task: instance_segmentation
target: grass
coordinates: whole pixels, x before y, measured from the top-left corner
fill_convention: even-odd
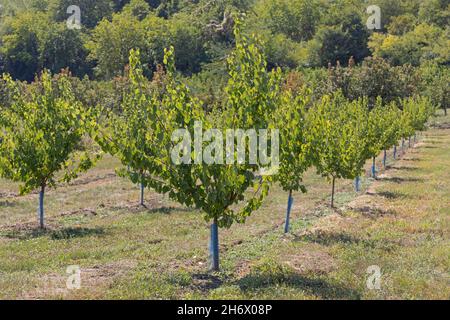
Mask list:
[[[381,172],[378,180],[363,178],[363,193],[355,194],[351,181],[338,181],[337,210],[328,209],[330,184],[310,171],[305,178],[309,193],[295,195],[290,235],[282,235],[287,194],[275,186],[262,208],[253,214],[245,225],[234,225],[230,230],[220,230],[221,272],[207,273],[208,247],[209,227],[198,211],[181,207],[163,196],[146,191],[147,208],[138,207],[139,188],[113,174],[118,160],[107,157],[95,168],[70,185],[49,191],[46,199],[47,231],[37,231],[37,194],[18,197],[16,184],[0,179],[0,299],[42,298],[59,299],[275,299],[446,299],[450,298],[449,279],[449,249],[450,149],[450,117],[439,117],[434,127],[425,133],[418,144],[398,161],[389,161],[388,170]],[[81,290],[66,290],[66,267],[78,264],[81,268]],[[379,265],[381,272],[381,290],[367,289],[368,266]],[[371,169],[368,162],[367,175]]]

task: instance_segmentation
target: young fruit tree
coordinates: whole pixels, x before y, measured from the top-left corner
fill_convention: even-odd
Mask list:
[[[435,112],[435,107],[429,99],[424,97],[412,97],[401,100],[402,113],[400,121],[401,123],[401,129],[402,145],[404,144],[404,140],[407,139],[409,140],[409,146],[411,146],[411,137],[415,136],[416,132],[425,130],[427,121]]]
[[[387,150],[393,146],[395,146],[400,136],[400,121],[401,113],[395,103],[391,103],[385,106],[380,96],[376,101],[374,108],[369,113],[367,138],[368,144],[368,150],[372,160],[372,177],[376,179],[376,156],[382,151],[384,151],[383,164],[386,168],[387,154]]]
[[[256,181],[256,173],[261,167],[246,161],[245,156],[251,147],[251,143],[246,143],[245,134],[240,137],[238,132],[232,129],[246,129],[265,118],[263,114],[267,109],[261,108],[261,104],[266,102],[264,97],[271,94],[277,88],[269,86],[270,76],[265,73],[259,74],[262,70],[257,61],[263,63],[255,46],[241,46],[238,36],[237,48],[230,60],[230,81],[226,90],[228,101],[223,116],[215,121],[204,115],[200,105],[197,100],[190,98],[190,92],[181,84],[169,83],[167,93],[162,102],[170,110],[164,118],[164,125],[170,132],[174,132],[176,137],[164,135],[158,143],[163,143],[160,149],[167,151],[162,158],[165,170],[158,175],[170,189],[169,194],[172,199],[189,206],[193,205],[204,212],[205,220],[212,221],[210,246],[211,270],[219,270],[219,254],[218,227],[229,228],[235,222],[244,223],[247,217],[260,206],[268,191],[268,180],[266,176]],[[168,78],[173,80],[173,53],[169,51],[165,53],[168,61]],[[252,74],[257,85],[266,86],[265,90],[253,88],[243,81],[243,75],[249,78]],[[167,146],[175,141],[176,145],[169,154]],[[203,136],[203,141],[196,141],[199,134]],[[224,141],[226,141],[225,155],[223,151]],[[239,149],[245,155],[242,159]],[[248,191],[253,185],[254,191]],[[186,101],[179,101],[181,96]],[[192,143],[194,151],[192,156]]]
[[[369,156],[367,141],[366,136],[367,132],[368,104],[366,99],[355,100],[350,102],[343,97],[341,93],[337,93],[332,96],[325,96],[309,110],[307,122],[312,144],[313,163],[319,174],[331,180],[332,184],[331,203],[331,207],[334,207],[335,181],[340,178],[349,179],[354,179],[360,175],[366,160]]]
[[[143,74],[143,70],[140,60],[140,54],[139,50],[131,50],[130,54],[128,74],[130,80],[130,84],[126,89],[123,96],[123,102],[119,112],[112,111],[107,109],[103,110],[104,118],[104,124],[99,128],[96,140],[105,152],[117,157],[121,161],[123,168],[116,170],[120,176],[129,178],[133,183],[140,184],[140,205],[144,207],[144,190],[147,185],[147,180],[151,178],[151,174],[156,169],[154,165],[153,157],[158,155],[158,150],[153,145],[149,144],[147,135],[152,133],[151,129],[156,116],[154,108],[148,88],[148,82]]]
[[[159,180],[152,187],[168,193],[171,198],[187,206],[194,206],[204,212],[205,221],[211,221],[210,260],[210,270],[219,270],[219,248],[218,227],[229,228],[234,222],[243,223],[252,212],[259,208],[269,189],[269,176],[261,175],[258,180],[257,174],[278,161],[273,156],[277,148],[278,136],[261,133],[260,129],[268,129],[268,118],[275,109],[281,82],[281,74],[279,70],[271,72],[267,71],[265,58],[254,40],[241,35],[238,20],[235,27],[236,48],[228,59],[229,73],[230,77],[225,91],[226,99],[224,103],[222,116],[215,118],[204,113],[201,104],[191,94],[185,86],[175,81],[175,76],[173,50],[166,51],[165,62],[167,70],[166,93],[159,104],[164,107],[164,115],[161,119],[164,130],[159,138],[152,141],[162,151],[159,158],[161,170],[157,173]],[[268,153],[272,155],[270,163],[263,161],[252,161],[255,152],[259,153],[260,159],[268,160]]]
[[[305,88],[296,93],[291,90],[287,90],[282,93],[278,107],[273,116],[274,127],[279,128],[280,136],[280,149],[279,151],[280,163],[277,174],[274,176],[274,180],[279,182],[284,191],[289,192],[284,233],[289,233],[290,216],[293,203],[292,191],[301,191],[304,193],[308,192],[302,182],[303,174],[311,165],[311,142],[308,134],[306,120],[306,107],[310,101],[310,94]]]
[[[418,96],[403,100],[403,111],[410,120],[410,124],[415,132],[425,131],[427,122],[431,116],[433,116],[436,110],[436,106],[433,105],[429,98],[425,97]]]
[[[380,137],[380,149],[384,151],[383,158],[383,166],[386,170],[387,156],[387,150],[393,147],[396,154],[397,145],[401,135],[401,121],[400,123],[401,116],[401,112],[396,103],[390,103],[384,107],[382,114],[380,116],[384,124],[385,122],[385,129]]]
[[[36,89],[31,92],[29,100],[25,98],[15,82],[7,75],[3,76],[14,99],[10,108],[0,108],[0,142],[0,157],[3,169],[3,174],[14,181],[21,182],[20,193],[25,194],[29,193],[36,189],[39,189],[39,227],[44,229],[44,195],[47,187],[55,187],[57,182],[68,182],[77,177],[79,173],[88,170],[93,164],[95,159],[91,158],[88,153],[81,151],[82,141],[91,131],[95,126],[91,111],[87,110],[77,101],[72,92],[66,75],[62,74],[54,78],[47,72],[43,72],[40,77],[35,80]]]
[[[417,71],[420,76],[421,82],[419,86],[421,95],[429,98],[433,106],[437,108],[441,108],[444,110],[444,114],[447,115],[447,109],[449,108],[450,98],[450,90],[449,86],[450,80],[450,69],[446,66],[440,66],[437,62],[433,61],[429,61],[422,63]]]

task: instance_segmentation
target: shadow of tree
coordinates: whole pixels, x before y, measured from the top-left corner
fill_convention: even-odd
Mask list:
[[[418,162],[423,161],[422,159],[418,158],[403,158],[402,161],[407,161]]]
[[[111,211],[121,211],[126,210],[130,212],[139,213],[144,213],[142,212],[151,213],[167,214],[167,215],[171,214],[175,212],[190,212],[194,210],[196,210],[195,209],[183,207],[165,206],[157,207],[152,207],[146,204],[142,205],[137,204],[134,204],[130,205],[126,205],[106,207],[101,207],[103,208],[107,208]]]
[[[386,168],[391,169],[402,171],[414,171],[419,169],[418,167],[414,167],[400,166],[389,166]]]
[[[368,249],[373,249],[382,250],[387,252],[391,252],[395,250],[399,245],[397,242],[386,239],[369,239],[359,238],[348,234],[343,232],[321,231],[315,231],[317,232],[301,235],[299,236],[294,234],[294,241],[301,241],[313,243],[318,244],[325,246],[342,245],[361,245]]]
[[[367,206],[363,206],[363,207],[352,208],[352,211],[359,213],[366,217],[374,219],[377,218],[390,215],[394,216],[397,215],[396,211],[391,209],[392,210],[385,210],[380,208]]]
[[[446,123],[433,124],[429,125],[433,128],[444,129],[450,129],[450,123],[444,122]],[[429,137],[434,137],[437,135],[429,135]]]
[[[223,284],[223,280],[219,277],[212,274],[204,273],[195,273],[197,274],[192,274],[192,287],[201,291],[207,291],[216,289],[222,285]]]
[[[408,177],[404,178],[400,177],[379,177],[378,180],[380,181],[391,182],[401,184],[399,183],[410,182],[424,182],[424,179],[420,178],[412,178]]]
[[[38,229],[37,229],[30,232],[31,231],[25,231],[25,232],[17,230],[13,230],[6,232],[4,232],[2,236],[9,239],[24,240],[26,240],[46,235],[45,231]]]
[[[146,212],[147,211],[149,213],[159,213],[166,214],[168,215],[178,211],[179,212],[189,212],[195,210],[195,209],[183,207],[170,207],[162,206],[164,207],[152,208],[147,208]]]
[[[91,236],[101,236],[105,235],[105,231],[104,228],[86,228],[79,227],[75,228],[66,228],[58,230],[54,230],[49,233],[50,238],[54,240],[58,240],[78,238],[86,237]]]
[[[370,192],[365,193],[370,196],[379,196],[388,199],[392,200],[395,199],[403,199],[408,198],[408,195],[405,194],[397,191],[393,192],[387,191],[383,191],[382,192],[378,192],[374,193]]]
[[[0,201],[0,207],[4,207],[9,208],[17,206],[17,203],[15,202],[11,202],[7,200],[3,201],[4,200]]]
[[[283,285],[295,288],[303,291],[309,294],[325,299],[353,299],[351,300],[361,299],[361,295],[357,290],[336,284],[333,284],[325,280],[318,278],[313,278],[296,273],[293,271],[281,271],[278,272],[252,273],[238,280],[237,284],[242,291],[252,291],[264,288]]]
[[[317,231],[319,232],[310,233],[298,236],[294,234],[294,241],[303,241],[315,243],[323,245],[328,246],[340,243],[341,244],[360,244],[363,240],[357,238],[351,235],[345,233],[339,232],[333,232]]]
[[[54,240],[70,239],[74,238],[78,238],[96,235],[97,236],[101,236],[105,234],[104,228],[83,228],[79,227],[75,228],[51,229],[47,228],[43,229],[35,227],[31,228],[25,228],[25,227],[21,229],[14,229],[4,232],[3,232],[2,236],[9,239],[26,240],[38,238],[47,236]]]

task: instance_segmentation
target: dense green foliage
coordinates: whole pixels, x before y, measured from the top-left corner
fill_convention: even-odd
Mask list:
[[[129,49],[140,49],[146,75],[155,70],[158,63],[162,63],[164,48],[173,45],[177,53],[176,62],[177,69],[188,75],[205,70],[212,63],[223,63],[226,55],[230,53],[234,39],[232,29],[234,21],[230,12],[247,12],[248,22],[243,33],[257,32],[263,40],[269,66],[297,67],[301,66],[318,67],[337,64],[346,65],[352,56],[358,64],[371,54],[385,59],[393,65],[411,64],[417,66],[426,61],[434,61],[442,65],[449,65],[448,19],[450,12],[448,3],[443,0],[432,0],[378,1],[381,10],[382,30],[368,30],[366,23],[370,16],[366,11],[368,4],[363,0],[228,0],[214,1],[206,0],[194,1],[126,0],[31,0],[13,1],[3,0],[0,24],[0,34],[1,50],[0,69],[11,74],[14,78],[31,81],[36,73],[46,68],[58,73],[57,68],[70,67],[73,74],[81,76],[86,75],[107,79],[122,74],[128,59]],[[66,11],[70,5],[80,6],[82,30],[64,30],[66,21],[72,15]]]
[[[367,129],[368,148],[369,156],[376,157],[381,151],[389,149],[397,144],[401,134],[401,125],[400,121],[401,117],[401,112],[397,105],[394,103],[384,106],[381,98],[379,98],[376,103],[375,107],[371,111],[368,118],[368,131]]]
[[[293,92],[289,89],[284,92],[280,98],[279,106],[276,110],[273,115],[274,120],[273,127],[279,128],[281,140],[279,148],[280,156],[280,165],[277,173],[275,177],[285,191],[296,191],[300,190],[306,193],[306,189],[303,184],[302,177],[304,173],[312,164],[311,155],[312,150],[311,145],[311,140],[309,136],[307,118],[307,106],[311,98],[310,92],[304,89],[297,93]]]
[[[70,88],[69,82],[63,74],[53,79],[48,72],[44,72],[36,82],[34,89],[28,97],[23,95],[16,83],[6,74],[4,78],[11,96],[12,104],[7,108],[0,107],[0,163],[2,167],[0,174],[15,181],[22,182],[20,189],[21,194],[29,193],[38,188],[43,196],[46,187],[55,187],[58,181],[68,182],[76,177],[79,173],[87,170],[95,163],[89,153],[81,151],[82,141],[91,130],[95,123],[89,110],[85,110],[81,104],[77,102]],[[43,227],[43,220],[41,216],[41,227]]]
[[[343,97],[341,93],[331,96],[325,96],[308,112],[309,133],[313,146],[314,164],[319,174],[332,180],[333,185],[331,206],[333,206],[333,201],[335,181],[342,178],[347,179],[353,179],[360,175],[363,167],[368,156],[368,150],[371,146],[368,139],[368,111],[367,100],[360,100],[348,101]]]
[[[336,180],[358,178],[367,159],[424,129],[435,107],[448,107],[448,61],[445,36],[441,18],[430,17],[438,0],[427,6],[414,1],[404,1],[402,5],[390,7],[389,2],[381,2],[391,15],[383,18],[383,33],[371,33],[366,29],[362,2],[351,0],[335,3],[331,1],[276,0],[201,2],[115,1],[74,1],[89,12],[82,30],[68,30],[64,22],[64,9],[68,2],[63,0],[31,1],[29,10],[12,9],[1,30],[0,67],[9,73],[0,82],[0,175],[23,183],[22,194],[40,188],[42,196],[46,187],[54,187],[59,180],[69,181],[93,165],[92,159],[80,150],[89,133],[103,150],[119,158],[125,169],[120,170],[121,174],[184,205],[201,209],[206,220],[220,227],[230,227],[235,222],[244,223],[249,215],[261,205],[272,181],[279,182],[285,191],[306,190],[301,177],[310,166],[333,182],[332,207]],[[262,139],[261,129],[275,129],[280,131],[280,163],[275,172],[266,171],[269,165],[250,163],[228,146],[228,130],[254,130]],[[67,66],[77,78],[67,70],[53,78],[47,70],[35,82],[28,84],[18,80],[31,81],[36,73],[48,69],[55,73]],[[233,132],[232,143],[242,146],[248,155],[251,142]],[[249,10],[245,25],[232,11]],[[269,136],[268,151],[274,148],[275,138]],[[323,67],[329,68],[305,68],[289,72],[287,67]],[[429,32],[432,40],[427,46],[422,43]],[[254,8],[262,19],[250,16]],[[248,33],[261,32],[259,39]],[[94,120],[93,112],[104,111]],[[196,134],[202,135],[204,140],[197,142]],[[277,50],[277,44],[289,47]]]
[[[21,193],[28,193],[37,188],[46,186],[53,187],[59,179],[67,182],[76,177],[78,172],[87,170],[93,163],[87,152],[79,152],[82,140],[90,131],[94,123],[90,111],[84,109],[76,100],[72,93],[67,79],[62,75],[52,80],[49,73],[44,72],[38,80],[39,86],[28,97],[24,97],[18,89],[16,84],[6,75],[5,80],[12,95],[13,103],[9,108],[1,108],[1,124],[3,129],[0,138],[2,142],[0,149],[0,155],[7,163],[10,170],[5,172],[14,180],[22,182]],[[65,173],[62,177],[57,175],[61,172]]]
[[[408,138],[415,134],[416,132],[425,130],[427,121],[431,115],[433,115],[435,111],[435,107],[431,103],[429,99],[425,97],[413,97],[405,99],[401,102],[401,107],[403,111],[402,117],[401,119],[402,123],[401,128],[403,138]]]
[[[186,76],[192,92],[205,103],[208,110],[222,103],[224,88],[227,81],[226,58],[232,51],[235,40],[233,29],[235,12],[246,12],[246,22],[241,33],[258,33],[270,69],[278,66],[288,69],[301,69],[305,81],[314,87],[313,100],[341,89],[347,98],[354,99],[367,96],[372,106],[379,95],[386,102],[395,101],[422,92],[445,110],[448,106],[448,64],[450,60],[448,30],[449,4],[441,0],[407,0],[394,2],[386,0],[376,2],[381,7],[381,30],[369,30],[366,24],[371,15],[366,12],[368,5],[365,0],[224,0],[218,1],[202,0],[194,2],[185,1],[133,0],[70,1],[66,0],[33,0],[11,1],[3,0],[0,23],[0,72],[9,73],[15,79],[30,81],[44,68],[56,73],[67,67],[75,77],[101,80],[87,86],[108,96],[116,95],[116,83],[104,85],[103,81],[112,81],[127,74],[127,67],[130,49],[139,49],[145,76],[149,79],[163,61],[163,49],[173,45],[176,52],[175,63],[177,70]],[[79,5],[81,12],[81,30],[69,30],[65,23],[71,14],[65,11],[70,5]],[[321,68],[329,66],[328,74]]]
[[[134,182],[141,182],[161,193],[168,193],[171,198],[187,206],[194,206],[204,211],[206,220],[215,220],[220,226],[229,227],[235,221],[244,222],[246,217],[258,207],[267,191],[267,183],[263,181],[257,185],[258,191],[254,197],[247,201],[247,205],[236,212],[231,206],[244,200],[245,191],[254,183],[254,171],[260,169],[257,165],[238,162],[236,149],[231,156],[236,164],[210,164],[202,162],[201,158],[213,144],[221,148],[226,137],[220,132],[209,137],[210,143],[204,143],[205,152],[199,154],[192,150],[192,139],[198,130],[202,135],[207,129],[218,128],[265,128],[268,109],[276,107],[273,98],[276,94],[279,75],[267,72],[264,65],[265,60],[256,46],[236,30],[238,40],[234,54],[229,58],[230,78],[226,91],[227,99],[226,109],[220,119],[205,116],[200,101],[193,96],[187,87],[175,80],[174,54],[173,50],[166,51],[165,64],[167,71],[163,81],[163,95],[146,93],[142,88],[144,81],[138,55],[132,50],[130,61],[130,76],[132,84],[123,104],[123,111],[120,116],[110,114],[106,130],[100,134],[99,141],[105,151],[116,154],[129,169],[128,174]],[[173,133],[180,129],[185,129],[191,135],[188,139],[184,134],[176,138],[189,141],[189,151],[178,141],[173,141]],[[188,159],[189,164],[173,162],[173,152],[180,154],[182,159]],[[210,152],[214,159],[223,159],[224,154],[214,147]]]
[[[120,115],[118,110],[105,109],[106,124],[101,128],[96,136],[98,142],[104,151],[118,157],[125,166],[126,170],[124,169],[119,172],[122,176],[127,176],[135,183],[141,183],[144,187],[146,184],[146,177],[153,173],[154,169],[152,159],[158,155],[158,151],[154,147],[149,141],[151,141],[148,136],[151,132],[155,118],[155,107],[147,94],[149,89],[145,82],[141,65],[139,51],[132,50],[130,54],[130,64],[129,73],[130,85],[126,88],[120,108]]]

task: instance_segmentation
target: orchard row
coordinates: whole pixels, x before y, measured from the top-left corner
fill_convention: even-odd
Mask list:
[[[54,78],[45,71],[38,80],[37,89],[25,96],[18,85],[8,75],[4,75],[11,106],[0,108],[0,176],[21,183],[20,191],[23,195],[39,188],[40,227],[44,229],[44,191],[60,182],[68,182],[95,165],[100,155],[84,148],[87,137],[104,151],[120,159],[123,165],[118,173],[141,185],[141,204],[145,187],[164,194],[183,205],[200,209],[207,221],[211,221],[211,269],[217,270],[219,266],[218,227],[231,227],[234,222],[243,223],[250,214],[259,208],[273,183],[279,183],[289,195],[287,219],[285,229],[289,231],[289,219],[293,191],[307,191],[301,178],[307,169],[315,167],[318,173],[332,181],[331,206],[334,206],[334,187],[337,179],[355,179],[359,177],[367,160],[375,157],[381,152],[397,146],[399,140],[408,138],[425,129],[426,124],[435,109],[427,98],[413,97],[387,104],[380,98],[374,103],[365,97],[349,101],[340,91],[313,101],[309,88],[289,88],[284,84],[281,69],[269,71],[257,39],[242,35],[238,23],[235,29],[236,47],[228,59],[229,80],[225,90],[226,100],[222,106],[206,113],[201,103],[177,77],[174,65],[174,48],[166,49],[164,61],[165,70],[157,87],[148,92],[138,49],[130,51],[129,68],[130,85],[125,89],[121,110],[110,110],[101,107],[87,108],[75,96],[66,75],[62,74]],[[171,136],[175,130],[184,129],[193,134],[195,129],[195,123],[201,121],[204,130],[213,128],[226,129],[279,129],[279,170],[273,175],[258,175],[264,169],[261,165],[238,162],[223,165],[207,164],[177,164],[172,161],[171,154],[175,144]]]

